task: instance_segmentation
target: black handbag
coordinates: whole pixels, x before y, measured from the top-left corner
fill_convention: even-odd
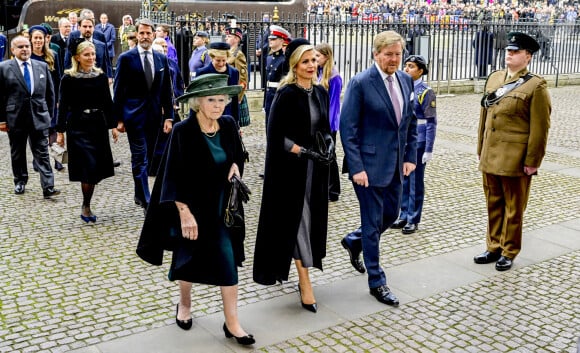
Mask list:
[[[249,195],[252,193],[249,189],[238,176],[234,174],[230,181],[231,187],[225,212],[224,220],[226,227],[230,228],[233,227],[242,227],[244,224],[244,216],[242,202],[246,204],[249,200]]]
[[[317,130],[316,135],[316,149],[319,154],[325,157],[330,161],[334,160],[336,158],[334,141],[332,137],[329,133],[323,133]]]

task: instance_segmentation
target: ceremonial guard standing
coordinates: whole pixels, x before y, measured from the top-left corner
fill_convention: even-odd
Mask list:
[[[270,25],[270,34],[268,38],[270,51],[267,58],[266,65],[266,77],[267,79],[264,100],[264,108],[266,119],[266,132],[270,108],[280,81],[284,75],[283,70],[285,58],[283,48],[284,42],[290,38],[290,35],[288,31],[281,27],[276,25]]]
[[[509,270],[522,245],[523,217],[530,191],[532,176],[536,175],[545,154],[550,124],[551,102],[545,79],[528,71],[527,67],[531,61],[533,54],[540,49],[540,45],[529,35],[519,32],[508,33],[508,43],[506,47],[506,70],[494,71],[487,80],[480,115],[477,152],[480,161],[479,168],[483,175],[483,188],[487,203],[488,221],[486,240],[486,251],[474,257],[474,263],[481,264],[496,262],[495,267],[498,271]]]

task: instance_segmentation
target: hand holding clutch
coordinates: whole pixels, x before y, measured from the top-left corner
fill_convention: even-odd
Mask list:
[[[300,147],[300,150],[299,157],[310,159],[314,161],[315,162],[320,163],[325,165],[329,165],[332,160],[331,158],[328,158],[328,156],[324,156],[317,152],[310,149],[307,149],[303,147]]]

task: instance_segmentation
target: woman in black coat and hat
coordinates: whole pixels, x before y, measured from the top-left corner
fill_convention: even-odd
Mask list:
[[[329,164],[333,157],[333,146],[328,146],[331,150],[329,154],[317,147],[316,134],[321,133],[330,139],[330,128],[328,115],[329,101],[327,90],[317,84],[317,63],[314,47],[304,39],[296,39],[289,44],[285,54],[289,72],[281,82],[273,101],[268,119],[267,144],[262,201],[254,257],[253,278],[257,283],[268,285],[288,280],[291,260],[294,259],[299,279],[298,287],[303,308],[313,312],[318,310],[309,276],[308,267],[315,267],[322,270],[322,260],[326,254],[326,245],[328,210],[328,182]]]
[[[173,254],[169,275],[171,281],[179,280],[180,299],[176,309],[176,324],[187,331],[193,325],[190,311],[192,282],[220,286],[225,318],[223,330],[227,338],[235,337],[239,344],[248,345],[255,343],[253,336],[246,333],[239,323],[237,311],[238,279],[237,267],[244,261],[243,241],[245,236],[243,228],[226,228],[224,221],[224,212],[233,175],[241,176],[243,172],[244,153],[237,125],[231,116],[222,115],[226,104],[241,91],[241,86],[227,86],[227,75],[207,74],[195,78],[178,101],[188,101],[191,110],[189,118],[175,125],[159,168],[138,246],[137,252],[140,257],[151,264],[161,265],[164,250],[171,250]]]

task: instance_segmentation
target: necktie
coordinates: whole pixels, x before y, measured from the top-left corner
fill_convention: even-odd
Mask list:
[[[26,62],[23,63],[24,69],[24,73],[23,74],[25,82],[28,88],[28,91],[31,92],[31,80],[30,73],[28,69],[28,63]]]
[[[396,89],[395,89],[392,76],[387,76],[389,94],[396,114],[397,123],[400,124],[401,120],[401,108]]]
[[[148,51],[144,51],[144,60],[143,64],[145,76],[145,78],[147,82],[148,89],[150,89],[152,85],[153,79],[153,75],[151,65],[148,58]]]

